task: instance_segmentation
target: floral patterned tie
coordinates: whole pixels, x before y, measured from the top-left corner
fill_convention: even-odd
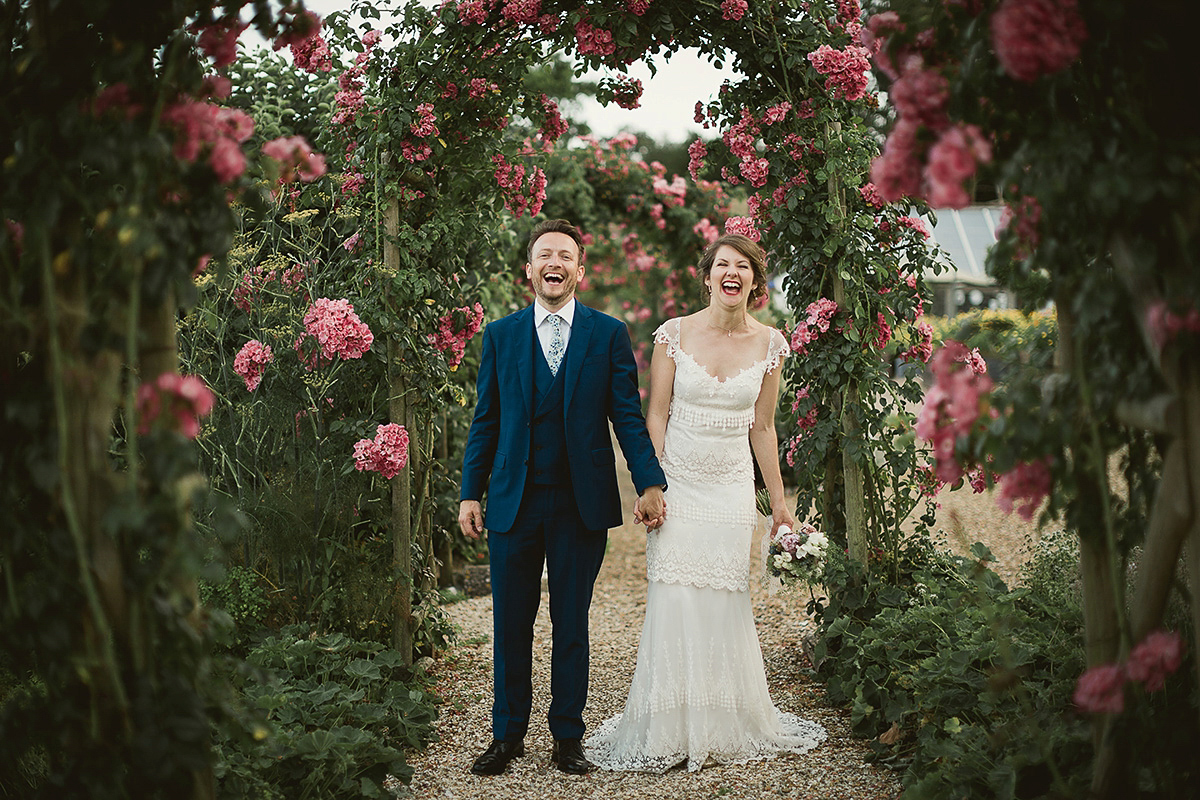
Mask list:
[[[552,374],[556,375],[561,364],[565,350],[565,345],[562,328],[563,320],[558,314],[550,314],[548,318],[551,325],[551,337],[546,355],[548,364]]]

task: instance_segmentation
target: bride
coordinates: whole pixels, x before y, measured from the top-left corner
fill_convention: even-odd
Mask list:
[[[748,591],[751,536],[757,523],[752,450],[771,497],[772,529],[795,524],[785,505],[774,420],[779,384],[779,365],[790,350],[782,333],[751,318],[747,308],[767,293],[763,250],[746,236],[726,234],[708,246],[699,264],[708,306],[697,313],[665,322],[655,333],[647,427],[668,480],[668,513],[660,528],[647,531],[648,590],[645,620],[629,695],[623,712],[603,723],[584,744],[588,759],[603,769],[660,772],[685,763],[689,771],[699,770],[707,762],[740,763],[810,750],[826,738],[823,727],[776,708],[770,699]]]

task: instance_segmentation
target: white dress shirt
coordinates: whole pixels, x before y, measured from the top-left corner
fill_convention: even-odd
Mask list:
[[[534,306],[535,328],[543,354],[548,357],[549,348],[552,334],[552,325],[547,321],[551,314],[557,314],[563,321],[561,328],[563,340],[564,353],[569,342],[576,304],[576,300],[573,296],[565,305],[556,312],[550,312],[535,300]]]

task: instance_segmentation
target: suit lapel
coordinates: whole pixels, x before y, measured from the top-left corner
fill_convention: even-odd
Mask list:
[[[592,310],[577,302],[570,339],[564,361],[565,376],[564,397],[564,414],[569,407],[581,372],[581,366],[588,349],[589,342],[595,323]]]
[[[525,417],[531,420],[533,409],[533,387],[534,375],[533,348],[537,346],[533,310],[531,306],[518,313],[522,316],[517,321],[515,361],[517,365],[519,383],[525,410]]]

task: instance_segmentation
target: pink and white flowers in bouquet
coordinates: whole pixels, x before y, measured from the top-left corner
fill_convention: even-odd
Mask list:
[[[767,550],[766,565],[768,574],[779,579],[786,588],[801,583],[810,587],[819,582],[828,549],[828,540],[825,534],[808,523],[801,523],[795,531],[783,524],[771,535]]]

